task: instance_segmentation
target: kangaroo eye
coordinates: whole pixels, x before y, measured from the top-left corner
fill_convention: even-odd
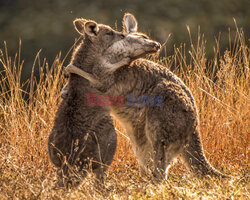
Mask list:
[[[114,32],[112,31],[108,32],[107,31],[106,35],[110,35],[110,36],[114,35]]]
[[[145,39],[147,39],[149,38],[143,35],[141,36]]]

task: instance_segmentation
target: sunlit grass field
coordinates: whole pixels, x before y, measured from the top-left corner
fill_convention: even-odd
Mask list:
[[[104,186],[96,188],[94,179],[90,174],[79,188],[70,190],[58,189],[55,185],[55,169],[48,159],[47,139],[53,124],[55,113],[61,100],[60,96],[61,88],[67,81],[63,74],[63,67],[67,65],[64,58],[58,55],[51,66],[38,54],[34,60],[34,64],[30,79],[26,83],[21,83],[22,68],[26,63],[22,61],[21,50],[21,43],[16,55],[8,55],[7,44],[2,42],[0,52],[0,162],[0,199],[249,199],[249,128],[250,117],[249,112],[249,38],[246,37],[241,29],[236,28],[236,35],[229,34],[230,46],[225,50],[220,49],[219,38],[214,41],[214,59],[207,60],[205,38],[198,32],[198,37],[193,38],[188,28],[191,42],[174,48],[174,54],[162,56],[155,55],[148,57],[174,71],[190,88],[195,98],[199,110],[201,135],[205,153],[208,159],[215,168],[224,173],[232,176],[232,179],[221,180],[208,177],[200,179],[194,177],[179,160],[172,166],[167,180],[158,184],[151,183],[147,177],[142,177],[128,139],[122,134],[126,134],[118,122],[114,122],[117,130],[118,140],[118,146],[114,161],[108,171],[104,182]],[[35,68],[39,70],[39,78],[35,79],[34,72]]]

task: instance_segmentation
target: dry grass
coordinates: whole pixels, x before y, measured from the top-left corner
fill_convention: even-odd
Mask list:
[[[183,79],[190,88],[196,100],[200,113],[200,122],[202,139],[206,155],[212,164],[221,171],[234,176],[231,180],[221,180],[208,178],[204,179],[197,179],[191,176],[182,164],[178,162],[175,166],[171,168],[168,180],[158,185],[153,185],[145,177],[140,177],[137,164],[127,138],[118,133],[118,149],[114,160],[107,174],[104,188],[95,188],[90,175],[77,190],[67,191],[53,188],[55,171],[48,159],[47,140],[60,99],[60,91],[65,81],[62,75],[63,60],[59,54],[50,68],[44,59],[42,63],[38,53],[34,63],[34,68],[39,68],[39,81],[32,75],[28,82],[21,84],[20,80],[23,64],[19,50],[13,60],[8,54],[7,47],[0,52],[0,78],[0,199],[248,199],[249,182],[248,162],[249,150],[249,49],[245,41],[243,32],[237,29],[237,34],[231,41],[231,45],[221,56],[218,40],[214,49],[214,59],[210,61],[206,60],[205,43],[204,38],[199,35],[194,45],[190,34],[191,44],[187,46],[183,45],[175,49],[174,55],[161,58],[152,58],[169,68],[174,66],[174,72]],[[116,123],[117,128],[122,131],[121,127]],[[28,95],[28,99],[23,97]],[[189,47],[190,51],[186,52]]]

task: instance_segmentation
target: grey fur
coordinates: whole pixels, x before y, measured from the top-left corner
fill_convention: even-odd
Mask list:
[[[210,175],[214,176],[227,177],[227,176],[219,172],[212,167],[207,160],[203,152],[199,132],[199,126],[198,113],[195,101],[189,89],[179,78],[166,68],[156,63],[143,59],[137,59],[132,64],[124,66],[116,67],[113,71],[105,66],[101,65],[91,71],[87,71],[96,77],[98,81],[102,83],[102,87],[94,86],[106,96],[126,96],[128,94],[133,94],[137,96],[162,96],[163,104],[160,106],[151,105],[139,106],[127,106],[128,99],[125,97],[124,106],[111,106],[111,113],[115,118],[119,120],[126,130],[132,144],[133,149],[141,169],[147,173],[152,173],[158,179],[163,178],[165,170],[169,168],[171,162],[179,153],[187,165],[195,175]],[[106,51],[106,55],[111,55],[112,59],[105,57],[107,63],[111,63],[114,57],[116,62],[125,58],[130,58],[130,61],[143,56],[151,52],[148,43],[149,39],[145,37],[135,29],[127,27],[123,29],[128,31],[124,40],[116,42]],[[125,14],[123,25],[128,26],[137,27],[136,21],[131,22],[135,17],[127,17],[132,14]],[[155,46],[151,45],[152,53],[156,50]],[[151,44],[157,44],[152,42],[150,41]]]

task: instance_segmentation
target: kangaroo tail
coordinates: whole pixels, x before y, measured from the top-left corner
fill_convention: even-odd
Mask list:
[[[213,167],[211,165],[206,158],[204,154],[198,130],[196,130],[190,137],[190,138],[187,144],[182,151],[181,156],[184,161],[186,164],[195,175],[202,175],[200,176],[210,175],[216,177],[229,178],[230,176],[225,175],[218,171]]]

